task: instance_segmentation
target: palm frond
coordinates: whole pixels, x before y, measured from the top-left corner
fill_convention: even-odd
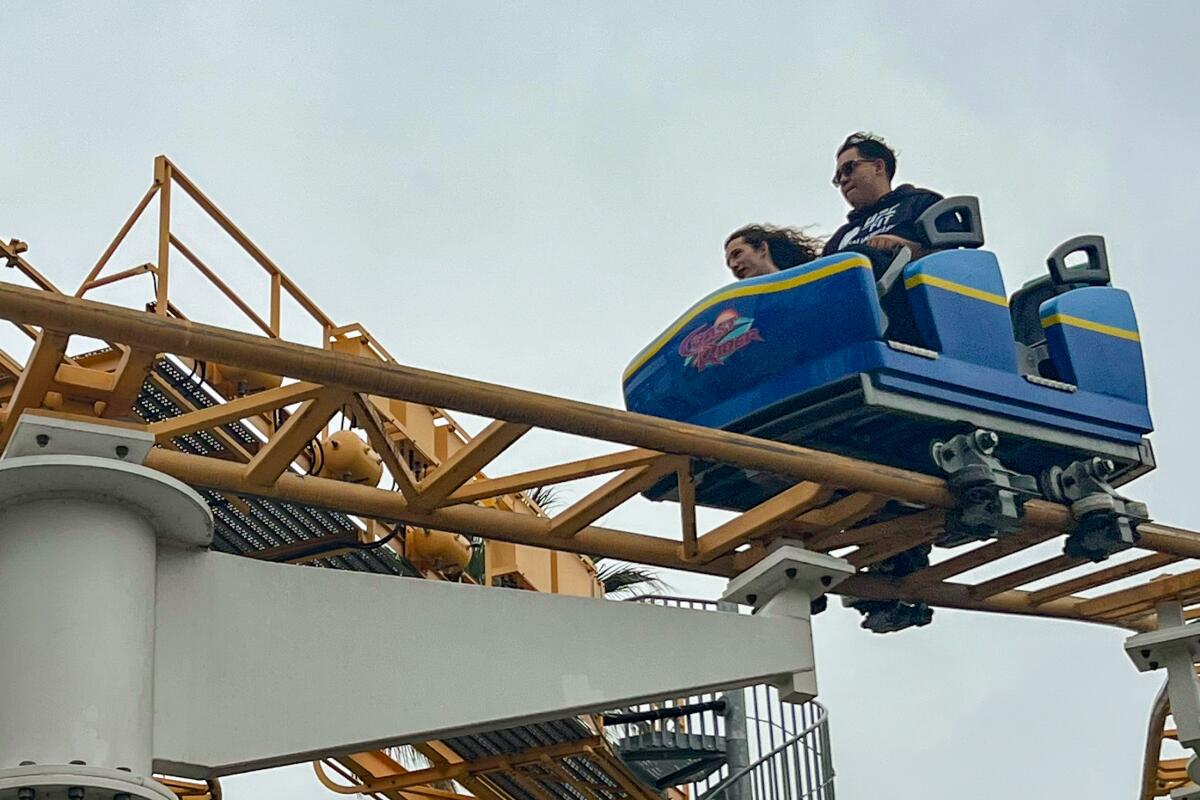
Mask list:
[[[612,597],[662,592],[667,590],[668,586],[654,570],[640,565],[600,558],[596,561],[597,578],[603,587],[605,595]]]
[[[526,497],[545,512],[549,512],[555,509],[564,503],[565,499],[562,495],[561,487],[555,486],[542,486],[527,490]]]
[[[471,554],[468,562],[463,572],[478,584],[484,583],[486,564],[486,541],[482,539],[474,539],[471,543]]]

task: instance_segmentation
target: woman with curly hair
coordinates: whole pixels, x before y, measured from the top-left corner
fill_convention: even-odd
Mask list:
[[[727,266],[739,280],[769,274],[810,262],[820,256],[824,244],[823,240],[808,235],[798,228],[763,225],[746,225],[731,233],[725,241],[725,257]]]

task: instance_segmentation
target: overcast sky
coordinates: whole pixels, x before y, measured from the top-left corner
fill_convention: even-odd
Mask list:
[[[805,225],[829,234],[846,212],[830,182],[836,144],[857,128],[881,132],[900,150],[899,178],[942,191],[980,195],[988,244],[999,256],[1010,291],[1042,270],[1046,253],[1070,235],[1105,233],[1117,284],[1133,292],[1147,353],[1159,470],[1129,488],[1162,521],[1195,528],[1195,423],[1197,155],[1200,10],[1194,3],[879,3],[828,4],[604,3],[404,4],[1,3],[0,236],[26,239],[31,262],[73,290],[150,181],[153,155],[166,152],[339,322],[364,322],[402,363],[618,406],[621,370],[633,354],[689,304],[728,279],[720,254],[724,235],[749,220]],[[830,707],[840,794],[848,798],[1131,797],[1136,791],[1149,704],[1161,677],[1137,675],[1122,652],[1122,632],[1086,625],[938,611],[933,626],[886,636],[870,635],[837,603],[815,622],[821,700]],[[256,269],[223,247],[216,232],[181,210],[179,227],[233,284],[265,299]],[[328,796],[303,768],[227,781],[228,798]],[[643,505],[613,514],[606,522],[674,536],[674,509]],[[576,455],[578,443],[533,438],[507,458],[514,468]],[[179,304],[200,320],[232,320],[223,309],[190,298]],[[718,581],[673,577],[677,591],[714,594]],[[153,259],[142,246],[114,268]]]

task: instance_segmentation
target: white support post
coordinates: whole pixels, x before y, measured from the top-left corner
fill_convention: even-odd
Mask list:
[[[855,572],[855,568],[846,560],[805,549],[799,545],[784,541],[753,567],[730,581],[722,600],[752,606],[755,614],[768,618],[788,618],[801,628],[811,650],[811,607],[814,600]],[[808,668],[782,676],[773,681],[784,702],[802,703],[817,697],[815,662]]]
[[[148,434],[102,432],[51,419],[34,425],[21,421],[0,465],[0,798],[47,800],[89,797],[170,800],[171,792],[149,778],[152,770],[154,598],[158,541],[206,547],[211,537],[211,516],[201,497],[182,483],[124,459],[144,456]]]
[[[1139,671],[1153,671],[1166,668],[1168,675],[1167,688],[1171,712],[1178,734],[1179,744],[1200,754],[1200,684],[1196,672],[1196,663],[1200,658],[1200,625],[1186,623],[1181,604],[1176,600],[1168,600],[1157,605],[1158,630],[1133,636],[1126,640],[1125,650]],[[1188,765],[1188,773],[1194,784],[1200,784],[1200,762],[1194,754]],[[1193,784],[1186,792],[1172,797],[1200,797],[1200,789]]]

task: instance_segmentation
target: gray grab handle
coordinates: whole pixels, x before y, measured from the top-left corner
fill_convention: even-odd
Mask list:
[[[1104,237],[1097,235],[1083,235],[1067,240],[1054,249],[1047,258],[1047,264],[1052,281],[1055,285],[1080,284],[1095,286],[1107,286],[1111,284],[1110,270]],[[1066,257],[1077,252],[1083,252],[1088,260],[1086,264],[1073,267],[1066,266]]]
[[[978,198],[974,196],[955,196],[938,201],[921,214],[916,221],[932,249],[957,247],[976,248],[983,246],[984,238]],[[945,230],[942,228],[952,222],[965,230]]]

